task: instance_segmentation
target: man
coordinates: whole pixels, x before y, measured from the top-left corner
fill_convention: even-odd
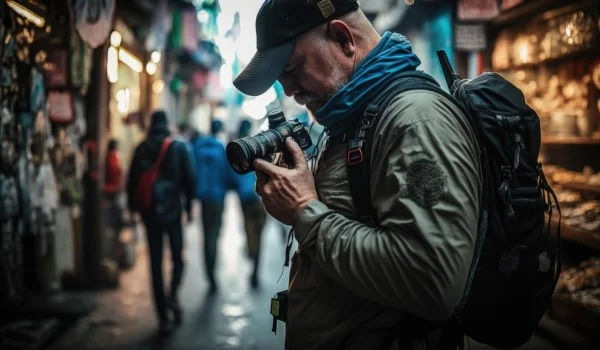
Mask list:
[[[300,250],[293,256],[288,295],[286,349],[358,349],[437,348],[440,332],[427,330],[407,321],[413,317],[427,321],[444,321],[450,318],[463,294],[472,257],[477,229],[481,188],[478,145],[466,118],[452,102],[435,92],[416,90],[396,94],[379,117],[369,155],[371,199],[377,225],[367,225],[354,219],[355,211],[348,180],[346,132],[358,124],[367,105],[375,101],[387,86],[403,72],[414,71],[420,63],[406,39],[398,34],[387,33],[381,38],[353,0],[267,1],[263,4],[256,21],[258,53],[233,84],[244,93],[258,95],[277,79],[283,86],[286,94],[307,107],[327,129],[330,138],[318,162],[314,178],[298,145],[288,138],[286,145],[294,157],[294,166],[287,170],[257,159],[257,190],[267,211],[281,222],[293,225]]]
[[[247,237],[248,255],[252,261],[253,267],[250,282],[252,287],[258,287],[258,270],[260,254],[261,237],[266,219],[266,214],[263,206],[255,191],[256,175],[251,172],[243,175],[235,174],[235,188],[241,204],[244,221],[244,227]],[[251,125],[249,120],[243,120],[240,124],[240,126],[237,138],[241,138],[249,136]]]
[[[214,293],[218,289],[215,277],[215,269],[217,257],[217,248],[218,238],[222,223],[225,195],[232,178],[232,170],[228,163],[224,146],[217,136],[223,129],[222,121],[216,120],[211,123],[211,135],[198,138],[193,145],[194,161],[196,168],[197,176],[196,197],[201,201],[202,221],[204,236],[204,253],[206,273],[210,284],[209,293]]]
[[[151,272],[155,306],[159,320],[161,333],[169,333],[174,327],[168,313],[170,309],[174,314],[174,320],[176,324],[181,322],[181,309],[178,302],[178,291],[180,284],[184,265],[182,256],[183,244],[183,232],[181,220],[182,208],[180,195],[183,194],[188,202],[194,195],[195,174],[189,154],[184,143],[174,140],[168,147],[159,168],[159,178],[173,185],[175,190],[170,193],[173,198],[154,198],[152,206],[144,211],[139,208],[140,204],[136,202],[138,184],[144,172],[154,164],[158,158],[166,138],[170,136],[166,115],[162,110],[153,113],[150,127],[147,138],[136,148],[130,169],[127,185],[128,205],[131,212],[140,212],[145,226],[150,254]],[[169,300],[165,298],[162,269],[163,235],[166,231],[169,238],[171,257],[173,262]],[[157,203],[170,203],[169,212],[159,216],[155,214]],[[162,218],[169,216],[175,218],[169,222],[163,222]],[[190,218],[192,214],[188,213],[186,217]]]

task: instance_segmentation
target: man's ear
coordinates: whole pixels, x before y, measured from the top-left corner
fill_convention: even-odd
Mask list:
[[[356,43],[353,36],[351,31],[347,24],[342,21],[338,20],[334,20],[329,23],[329,34],[330,40],[333,40],[342,50],[345,55],[349,57],[353,57],[356,51]]]

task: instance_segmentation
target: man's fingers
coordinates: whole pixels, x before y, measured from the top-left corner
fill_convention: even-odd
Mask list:
[[[262,198],[262,195],[263,189],[267,182],[269,177],[266,174],[259,170],[257,170],[256,172],[255,170],[256,176],[255,192],[261,196]]]
[[[300,168],[305,167],[307,163],[306,160],[304,153],[300,147],[297,142],[290,137],[289,136],[286,140],[286,146],[288,150],[291,154],[292,155],[294,168]]]
[[[254,161],[254,165],[255,169],[260,171],[264,173],[270,177],[274,177],[277,173],[278,174],[281,168],[262,159],[257,159]]]

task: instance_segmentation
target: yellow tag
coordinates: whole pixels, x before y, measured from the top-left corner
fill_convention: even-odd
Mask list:
[[[330,0],[323,0],[317,3],[317,4],[324,18],[328,18],[330,16],[335,12],[335,8],[331,2]]]
[[[271,314],[274,316],[278,317],[279,315],[279,310],[280,304],[278,300],[272,299],[271,308]]]

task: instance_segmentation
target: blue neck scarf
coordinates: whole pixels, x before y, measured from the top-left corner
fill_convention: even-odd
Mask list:
[[[386,86],[388,81],[392,80],[401,73],[415,70],[420,65],[421,61],[412,51],[411,45],[405,37],[396,33],[386,32],[379,43],[356,68],[349,82],[331,97],[324,106],[316,112],[316,118],[318,122],[326,127],[331,137],[336,138],[344,134],[353,123],[362,113],[368,104],[373,101]]]

